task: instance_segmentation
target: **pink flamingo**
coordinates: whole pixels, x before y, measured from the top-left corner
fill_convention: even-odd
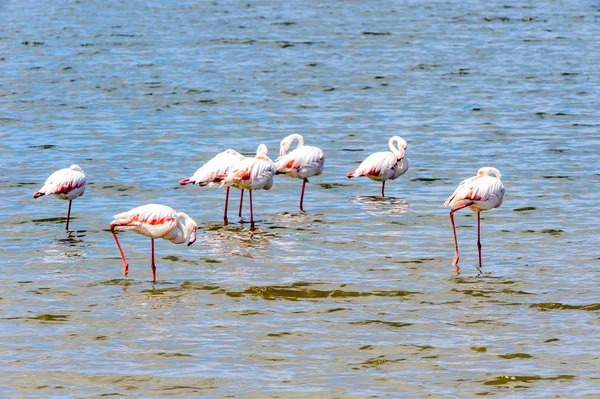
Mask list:
[[[303,199],[305,190],[305,186],[308,181],[308,177],[319,175],[322,173],[324,164],[324,153],[320,148],[312,146],[304,146],[304,141],[302,136],[298,134],[292,134],[283,139],[280,144],[280,155],[276,162],[277,173],[286,174],[293,177],[303,179],[299,208],[304,213],[303,204]],[[288,150],[294,141],[298,142],[297,147],[287,155]]]
[[[250,219],[251,227],[254,228],[252,193],[253,190],[261,189],[268,190],[272,187],[273,181],[273,177],[276,171],[275,163],[267,156],[269,149],[262,143],[257,149],[257,153],[255,158],[247,158],[241,162],[222,179],[221,186],[227,186],[234,185],[241,189],[245,189],[249,191],[250,210]]]
[[[220,183],[222,179],[230,170],[246,158],[243,155],[232,149],[228,149],[218,154],[196,171],[192,177],[180,180],[180,185],[194,184],[198,184],[198,186],[212,186],[213,184]],[[227,212],[230,187],[227,185],[226,192],[224,215],[224,224],[228,225],[228,219]],[[238,215],[241,217],[243,195],[244,191],[242,188],[240,198],[240,202]]]
[[[196,236],[197,225],[193,219],[183,212],[178,213],[168,206],[156,204],[147,204],[116,215],[110,225],[111,231],[114,237],[123,260],[123,272],[124,276],[128,276],[128,264],[115,232],[115,228],[127,229],[151,238],[152,261],[151,265],[153,282],[156,282],[156,269],[154,255],[154,238],[162,238],[176,244],[181,244],[188,241],[188,246],[195,242]]]
[[[477,175],[462,181],[452,195],[444,203],[445,206],[453,206],[449,213],[454,235],[455,249],[455,256],[453,261],[453,265],[458,274],[459,269],[458,265],[459,255],[456,231],[454,220],[454,213],[458,210],[468,207],[477,214],[477,218],[478,238],[477,243],[479,255],[479,267],[482,268],[482,262],[480,234],[480,212],[499,207],[502,203],[505,189],[501,181],[502,175],[498,169],[491,167],[483,167],[478,170]],[[495,177],[489,176],[494,173]]]
[[[33,198],[37,198],[46,195],[53,195],[57,198],[69,201],[68,211],[66,225],[66,229],[68,231],[72,200],[82,195],[85,190],[86,178],[82,169],[76,165],[71,165],[70,167],[61,169],[51,174],[47,179],[41,189],[33,194]]]
[[[398,136],[392,136],[389,141],[389,145],[390,151],[380,152],[374,153],[370,155],[360,164],[356,170],[347,174],[348,178],[363,176],[367,176],[369,179],[382,182],[382,196],[384,196],[385,182],[388,180],[393,180],[405,173],[408,169],[408,163],[405,157],[405,152],[407,145],[405,140]]]

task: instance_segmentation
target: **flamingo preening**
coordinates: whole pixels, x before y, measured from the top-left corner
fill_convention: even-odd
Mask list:
[[[277,173],[286,174],[293,177],[302,179],[302,189],[300,198],[299,209],[304,212],[303,206],[303,202],[305,187],[309,177],[322,174],[324,163],[324,153],[320,148],[312,146],[305,146],[304,141],[302,136],[298,134],[293,134],[284,138],[280,144],[280,155],[276,162]],[[286,153],[295,140],[298,142],[297,147],[289,153]]]
[[[199,186],[211,186],[214,184],[221,183],[222,179],[222,176],[226,176],[228,172],[246,158],[243,155],[232,149],[228,149],[218,154],[197,170],[192,177],[180,180],[180,185],[195,184]],[[228,225],[228,217],[227,213],[230,187],[227,185],[226,192],[224,215],[224,224]],[[243,195],[243,189],[241,189],[239,210],[238,214],[240,218],[241,216]]]
[[[407,145],[405,140],[398,136],[394,136],[390,138],[388,144],[391,151],[380,152],[374,153],[370,155],[360,164],[356,170],[347,174],[348,178],[363,176],[367,176],[369,179],[382,182],[382,188],[381,195],[385,197],[385,182],[388,180],[393,180],[405,173],[408,169],[408,163],[405,157],[405,152]]]
[[[458,210],[468,207],[477,214],[477,222],[478,236],[477,243],[479,255],[479,267],[482,268],[480,217],[480,212],[498,207],[502,204],[505,189],[501,180],[502,175],[498,169],[491,167],[483,167],[478,170],[477,175],[462,181],[454,192],[444,203],[445,206],[452,206],[450,213],[450,218],[453,230],[455,246],[455,256],[453,262],[457,274],[459,270],[458,262],[459,260],[459,255],[456,231],[454,220],[454,213]],[[494,173],[495,177],[489,175]]]
[[[33,198],[38,198],[45,195],[52,195],[62,200],[68,200],[69,202],[66,225],[66,230],[69,230],[69,224],[72,200],[82,195],[85,191],[86,177],[82,169],[76,165],[71,165],[70,167],[61,169],[51,174],[47,179],[41,189],[33,194]]]
[[[183,212],[177,212],[168,206],[156,204],[147,204],[116,215],[110,225],[111,231],[114,237],[123,260],[123,272],[124,276],[128,276],[128,264],[116,234],[115,228],[131,230],[135,232],[151,238],[151,246],[152,258],[151,265],[153,282],[156,282],[156,269],[154,255],[154,238],[162,238],[176,244],[180,244],[188,242],[188,246],[195,242],[196,236],[197,225],[193,219]]]

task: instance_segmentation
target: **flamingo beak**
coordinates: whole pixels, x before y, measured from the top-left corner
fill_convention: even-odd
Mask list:
[[[196,240],[196,229],[193,229],[190,235],[190,237],[189,241],[187,245],[189,246],[193,244]]]

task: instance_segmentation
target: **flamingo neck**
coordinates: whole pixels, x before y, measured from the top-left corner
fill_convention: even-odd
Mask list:
[[[175,228],[176,233],[175,236],[168,240],[176,244],[181,244],[186,242],[190,237],[190,232],[188,228],[188,216],[181,213],[177,213],[176,230]]]
[[[292,134],[283,139],[280,145],[280,156],[282,156],[286,154],[288,149],[291,147],[294,141],[297,141],[297,145],[296,148],[300,148],[304,145],[304,141],[302,136],[299,134]]]
[[[390,151],[394,154],[399,158],[403,158],[405,153],[406,143],[404,140],[397,136],[394,136],[390,138],[389,143],[388,142]]]

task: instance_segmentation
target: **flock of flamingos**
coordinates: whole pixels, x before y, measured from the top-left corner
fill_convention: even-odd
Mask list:
[[[193,176],[180,180],[181,185],[196,184],[200,186],[210,186],[217,183],[226,188],[224,223],[228,223],[227,212],[230,186],[241,189],[239,214],[241,218],[244,190],[249,191],[250,223],[254,229],[252,190],[272,188],[274,174],[285,174],[303,180],[299,206],[302,212],[305,187],[309,177],[321,174],[324,166],[324,153],[319,147],[305,145],[302,135],[292,134],[281,140],[279,156],[274,163],[267,155],[268,149],[263,143],[258,147],[255,158],[248,158],[231,149],[219,153],[196,171]],[[184,212],[177,212],[168,206],[156,204],[147,204],[116,215],[110,227],[123,261],[123,275],[128,275],[128,263],[115,232],[115,228],[128,229],[151,238],[152,254],[151,266],[153,282],[156,282],[156,268],[154,256],[154,238],[162,238],[176,244],[187,242],[189,246],[196,241],[197,223]],[[499,207],[502,203],[505,190],[501,180],[501,174],[497,168],[483,166],[475,175],[463,181],[443,205],[451,206],[450,217],[454,235],[455,251],[453,265],[458,273],[459,252],[453,214],[458,210],[468,207],[477,214],[479,264],[481,268],[480,211]],[[347,174],[348,178],[363,176],[382,183],[381,195],[384,196],[386,181],[396,179],[408,170],[408,163],[405,157],[406,141],[400,137],[394,136],[389,139],[389,151],[377,152],[370,155],[353,171]],[[72,200],[84,194],[86,179],[83,169],[76,165],[72,165],[50,175],[40,190],[33,194],[34,199],[48,194],[69,202],[66,225],[68,231]],[[288,153],[295,140],[296,148]]]

